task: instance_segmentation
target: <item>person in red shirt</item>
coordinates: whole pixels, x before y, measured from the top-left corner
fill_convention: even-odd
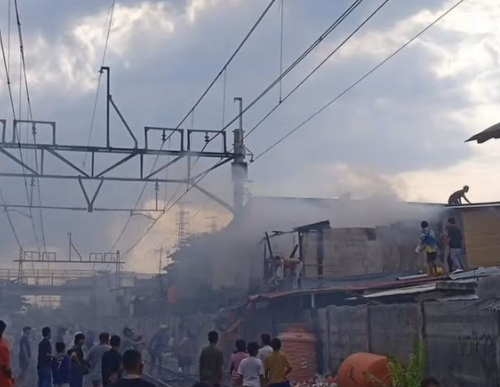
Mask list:
[[[7,342],[3,338],[3,334],[7,326],[4,321],[0,320],[0,386],[5,387],[14,387],[14,380],[12,375],[11,362],[11,357],[9,348]]]

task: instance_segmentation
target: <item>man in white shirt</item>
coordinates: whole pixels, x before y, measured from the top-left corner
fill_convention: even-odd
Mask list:
[[[271,336],[268,334],[262,334],[261,337],[261,342],[262,344],[260,349],[258,352],[257,358],[261,360],[264,364],[266,358],[274,351],[270,345],[271,341]]]
[[[91,348],[87,353],[85,359],[89,366],[89,377],[92,383],[92,387],[102,387],[102,370],[101,366],[102,360],[104,353],[110,350],[111,346],[109,345],[110,339],[110,335],[106,332],[102,332],[99,336],[99,344]]]
[[[240,376],[243,387],[264,387],[264,371],[263,362],[257,358],[259,351],[259,345],[255,342],[249,343],[247,348],[249,356],[241,361],[238,368],[238,375]]]

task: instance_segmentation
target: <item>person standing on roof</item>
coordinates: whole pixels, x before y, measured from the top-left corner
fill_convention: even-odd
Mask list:
[[[447,239],[449,247],[449,252],[452,265],[451,271],[461,270],[465,270],[466,266],[464,261],[463,246],[463,239],[461,230],[456,226],[456,222],[454,218],[449,218],[446,228]]]
[[[427,263],[430,275],[434,276],[438,275],[437,258],[437,241],[433,230],[431,230],[427,221],[422,221],[421,225],[420,244],[417,249],[418,252],[425,250],[427,258]]]
[[[464,186],[463,189],[459,190],[455,192],[449,197],[448,204],[453,206],[454,205],[461,205],[462,203],[462,199],[464,199],[468,204],[472,204],[471,203],[467,198],[465,194],[469,192],[469,186]]]
[[[217,348],[217,344],[219,339],[219,335],[215,330],[208,333],[209,346],[208,346],[202,350],[199,361],[199,376],[201,382],[205,382],[214,387],[222,387],[223,371],[223,354],[220,349]]]

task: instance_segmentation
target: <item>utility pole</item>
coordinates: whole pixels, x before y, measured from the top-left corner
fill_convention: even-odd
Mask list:
[[[240,97],[235,97],[233,100],[239,104],[239,127],[233,131],[234,139],[234,159],[232,163],[233,197],[234,219],[236,225],[241,225],[243,213],[244,189],[244,183],[247,178],[248,166],[245,161],[246,149],[244,143],[243,116],[243,99]]]
[[[177,240],[177,248],[181,248],[186,246],[189,233],[189,221],[188,217],[190,212],[184,209],[184,204],[179,204],[179,210],[177,216],[178,233]]]
[[[157,251],[159,251],[159,269],[158,274],[161,275],[162,267],[162,258],[164,250],[162,245],[161,248]]]
[[[107,148],[111,148],[110,136],[110,101],[111,97],[110,88],[110,68],[107,66],[102,66],[100,70],[101,75],[105,70],[106,72],[106,84],[107,88],[106,95],[106,146]]]

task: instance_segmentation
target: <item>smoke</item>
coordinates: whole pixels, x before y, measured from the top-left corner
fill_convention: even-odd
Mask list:
[[[402,200],[398,192],[401,187],[395,188],[390,180],[367,169],[339,165],[333,167],[323,188],[324,192],[334,192],[338,195],[333,198],[309,198],[274,196],[252,196],[245,205],[243,222],[239,230],[233,222],[219,233],[194,242],[194,246],[179,253],[179,260],[181,268],[181,282],[189,285],[188,294],[193,295],[193,283],[219,290],[225,287],[234,288],[248,288],[252,282],[258,281],[262,277],[263,259],[263,238],[266,231],[271,234],[275,231],[288,232],[299,226],[329,220],[332,228],[373,227],[388,225],[395,223],[407,223],[415,226],[415,237],[417,241],[419,230],[419,224],[423,219],[433,223],[441,218],[444,211],[443,205],[424,203],[408,203]],[[290,253],[297,242],[295,234],[293,233],[271,239],[273,251],[286,255]]]

